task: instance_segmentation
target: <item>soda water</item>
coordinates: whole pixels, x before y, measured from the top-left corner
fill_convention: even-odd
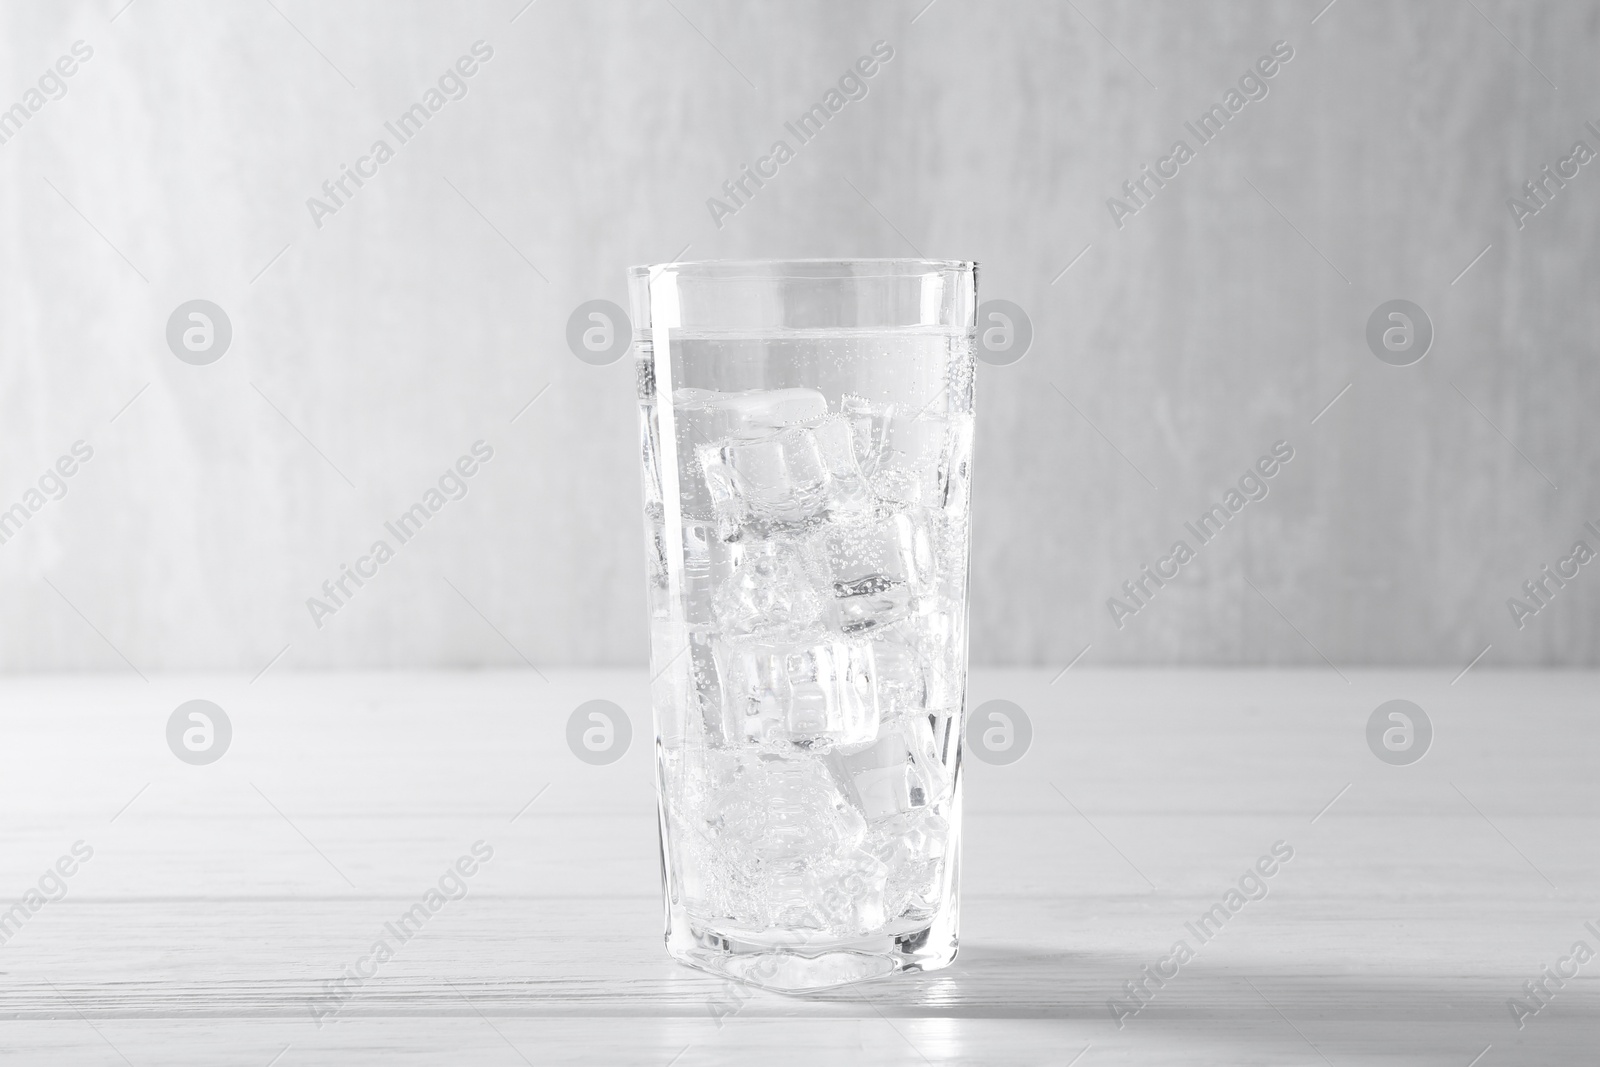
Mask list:
[[[822,951],[870,937],[915,937],[953,897],[958,860],[952,828],[959,820],[959,746],[965,678],[967,560],[974,362],[970,334],[928,326],[890,332],[816,328],[753,335],[672,332],[670,367],[655,359],[648,339],[638,342],[659,785],[669,910],[681,908],[699,941]]]

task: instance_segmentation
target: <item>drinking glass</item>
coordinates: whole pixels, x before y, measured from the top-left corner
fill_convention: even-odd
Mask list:
[[[976,267],[972,262],[880,259],[676,263],[632,268],[630,277],[642,436],[656,768],[668,951],[683,963],[765,987],[798,992],[950,964],[957,950],[963,712],[966,679],[969,492],[973,421]]]

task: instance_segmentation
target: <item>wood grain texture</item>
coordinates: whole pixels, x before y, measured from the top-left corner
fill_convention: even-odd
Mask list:
[[[91,442],[97,457],[0,552],[0,669],[125,669],[209,669],[314,668],[640,663],[646,642],[631,366],[581,365],[564,347],[568,314],[593,297],[623,302],[626,264],[689,258],[909,254],[979,259],[983,292],[1026,307],[1037,337],[1020,364],[983,368],[978,390],[973,595],[975,662],[1060,667],[1088,644],[1091,663],[1380,664],[1462,665],[1492,642],[1485,664],[1600,664],[1600,580],[1589,574],[1518,631],[1504,602],[1600,518],[1595,279],[1600,180],[1587,169],[1519,232],[1504,201],[1581,137],[1599,86],[1600,8],[1590,2],[1339,2],[1311,23],[1323,0],[1197,4],[1006,2],[736,4],[718,0],[590,4],[509,0],[436,6],[156,3],[99,2],[0,7],[0,103],[8,104],[76,38],[97,49],[69,87],[0,148],[0,507],[10,506],[75,439]],[[1298,449],[1285,473],[1139,617],[1116,629],[1104,605],[1279,438]],[[497,448],[496,460],[340,614],[318,629],[304,605],[479,437]],[[1278,39],[1296,55],[1221,136],[1119,230],[1105,204]],[[305,204],[478,38],[497,49],[470,87],[319,229]],[[879,38],[897,51],[857,100],[720,229],[704,205]],[[1418,301],[1436,324],[1434,351],[1411,369],[1380,365],[1363,342],[1368,314],[1394,296]],[[179,364],[162,339],[172,309],[197,295],[219,302],[234,320],[234,348],[210,368]]]
[[[16,899],[77,839],[94,846],[63,898],[45,905],[0,947],[0,1059],[20,1063],[246,1064],[355,1063],[853,1063],[1100,1064],[1466,1064],[1490,1045],[1478,1065],[1584,1063],[1600,1030],[1599,963],[1588,965],[1519,1031],[1506,1003],[1570,948],[1600,916],[1594,674],[1473,671],[1455,685],[1439,673],[1296,671],[1110,671],[1076,668],[1051,685],[1050,672],[978,671],[971,702],[1008,698],[1030,713],[1036,737],[1024,760],[1004,768],[967,760],[961,957],[946,971],[798,998],[747,990],[674,965],[663,951],[643,672],[367,675],[157,676],[150,683],[30,678],[0,682],[0,898]],[[494,857],[319,1028],[311,1004],[477,840],[492,845]],[[624,706],[638,731],[625,758],[607,768],[583,765],[564,748],[565,719],[580,702],[601,696]],[[1372,708],[1396,696],[1421,704],[1437,731],[1427,757],[1410,767],[1388,767],[1367,751],[1363,730]],[[173,706],[198,696],[228,710],[236,739],[220,762],[197,769],[177,762],[162,735]],[[1186,929],[1279,840],[1294,858],[1204,946]],[[1106,1005],[1181,938],[1199,955],[1119,1029]]]

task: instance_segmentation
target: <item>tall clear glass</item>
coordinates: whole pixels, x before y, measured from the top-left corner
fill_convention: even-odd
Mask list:
[[[668,951],[685,964],[770,988],[795,992],[949,964],[957,951],[961,746],[966,678],[969,491],[973,421],[976,267],[970,262],[909,260],[807,260],[681,263],[632,268],[630,278],[642,435],[657,776]]]

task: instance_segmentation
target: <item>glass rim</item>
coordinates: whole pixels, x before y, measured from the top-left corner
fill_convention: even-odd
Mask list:
[[[681,261],[630,266],[628,270],[629,277],[648,278],[666,271],[711,280],[767,280],[789,278],[820,280],[912,277],[941,272],[975,272],[979,264],[974,260],[930,259],[910,257],[818,257],[812,258],[744,259],[717,259]],[[855,267],[881,268],[882,273],[858,272]],[[843,268],[832,272],[817,269],[827,266]]]

